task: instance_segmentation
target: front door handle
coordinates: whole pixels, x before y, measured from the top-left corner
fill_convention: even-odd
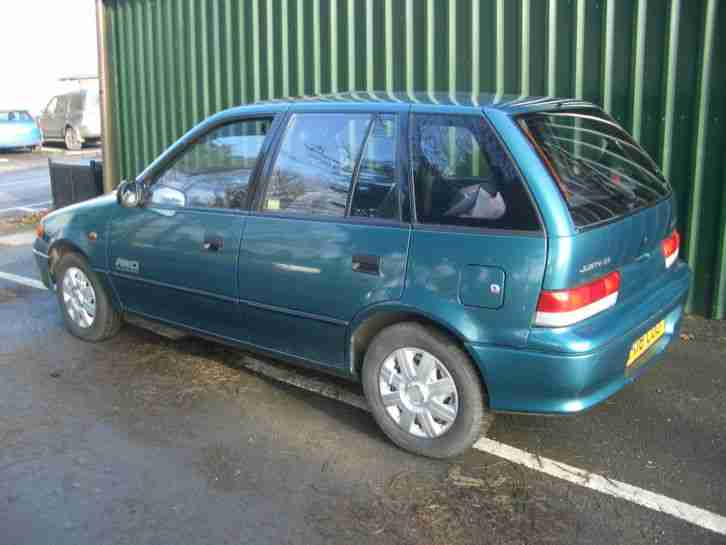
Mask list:
[[[223,238],[216,236],[205,236],[204,242],[202,247],[203,251],[216,252],[223,248]]]
[[[352,271],[367,274],[376,275],[380,275],[380,263],[381,259],[380,256],[372,255],[354,255],[352,258]]]

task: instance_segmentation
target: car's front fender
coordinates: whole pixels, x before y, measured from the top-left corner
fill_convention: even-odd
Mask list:
[[[83,255],[93,269],[104,272],[108,270],[107,253],[109,226],[117,206],[115,195],[110,194],[58,210],[50,214],[43,219],[43,240],[46,244],[48,255],[52,257],[54,251],[70,249]]]

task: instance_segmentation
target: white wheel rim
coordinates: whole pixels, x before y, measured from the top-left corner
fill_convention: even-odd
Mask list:
[[[70,267],[64,274],[62,285],[62,293],[64,305],[69,318],[77,325],[81,328],[85,329],[91,327],[94,323],[96,312],[96,296],[95,291],[91,283],[83,271],[75,267]]]
[[[386,358],[380,370],[378,380],[380,396],[387,413],[400,428],[412,435],[424,438],[436,438],[447,432],[456,420],[459,408],[459,398],[457,388],[449,371],[441,361],[425,350],[411,347],[405,347],[395,351]]]

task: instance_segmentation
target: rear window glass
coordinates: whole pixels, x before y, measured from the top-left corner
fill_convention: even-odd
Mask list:
[[[520,123],[552,172],[556,182],[567,203],[576,226],[584,227],[611,220],[648,206],[670,194],[671,189],[654,162],[642,148],[614,121],[599,110],[579,110],[575,112],[539,113],[526,115],[520,119]]]

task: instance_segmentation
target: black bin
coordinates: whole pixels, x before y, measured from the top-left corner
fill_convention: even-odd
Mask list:
[[[49,171],[54,210],[60,208],[99,196],[103,193],[103,168],[102,161],[94,160],[89,160],[81,162],[66,163],[49,159]]]

